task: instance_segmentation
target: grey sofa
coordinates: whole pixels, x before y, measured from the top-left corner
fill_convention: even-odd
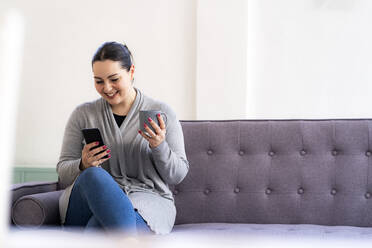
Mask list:
[[[372,236],[372,173],[372,120],[368,119],[336,120],[233,120],[211,121],[181,121],[184,133],[186,153],[190,164],[189,173],[179,185],[169,185],[174,194],[177,211],[176,222],[171,235],[194,232],[201,235],[208,233],[255,235],[265,234],[276,235],[328,235],[364,238]],[[61,185],[57,182],[36,182],[14,185],[12,189],[11,223],[18,227],[32,226],[37,227],[49,225],[59,226],[58,198],[66,185]]]

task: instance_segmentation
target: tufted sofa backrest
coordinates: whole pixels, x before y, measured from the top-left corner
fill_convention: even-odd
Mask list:
[[[174,194],[177,211],[176,224],[212,222],[239,223],[308,224],[366,226],[372,226],[372,145],[371,138],[372,120],[351,119],[349,120],[242,120],[220,121],[181,121],[184,135],[187,158],[190,164],[189,172],[181,183],[170,187]]]

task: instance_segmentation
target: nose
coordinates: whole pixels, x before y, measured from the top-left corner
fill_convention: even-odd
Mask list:
[[[110,92],[112,88],[110,84],[111,83],[105,82],[104,81],[103,89],[104,93],[109,93]]]

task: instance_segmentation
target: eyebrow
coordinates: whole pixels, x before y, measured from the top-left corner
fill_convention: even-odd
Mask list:
[[[110,75],[106,78],[108,78],[118,75],[118,73],[115,73]],[[93,77],[97,79],[102,79],[102,78],[95,76]]]

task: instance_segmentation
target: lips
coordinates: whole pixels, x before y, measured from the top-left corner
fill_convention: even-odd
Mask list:
[[[118,91],[113,94],[104,94],[110,99],[111,99],[115,97],[117,95]]]

